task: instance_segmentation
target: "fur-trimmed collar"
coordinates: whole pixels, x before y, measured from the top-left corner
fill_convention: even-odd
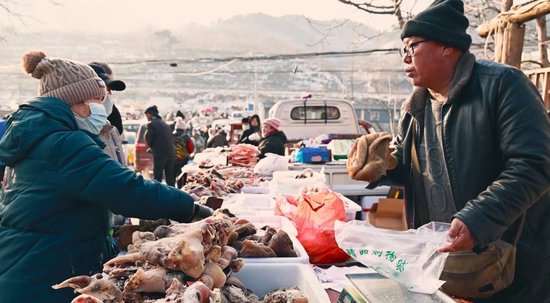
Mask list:
[[[448,98],[448,103],[452,103],[454,99],[460,92],[470,79],[476,59],[474,55],[469,52],[465,52],[458,61],[456,70],[451,83]],[[414,117],[422,124],[423,119],[425,103],[429,95],[428,89],[423,87],[414,87],[412,94],[407,99],[403,104],[402,110],[410,114]]]

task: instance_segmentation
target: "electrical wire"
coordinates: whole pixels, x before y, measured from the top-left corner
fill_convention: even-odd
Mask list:
[[[119,61],[109,62],[112,64],[121,65],[150,64],[169,64],[176,65],[179,63],[209,63],[220,62],[243,61],[265,61],[282,60],[317,57],[340,57],[362,55],[377,53],[386,53],[398,51],[398,48],[387,48],[383,49],[377,49],[353,51],[340,51],[318,52],[307,53],[289,54],[262,55],[252,56],[238,56],[216,57],[211,57],[187,59],[153,59],[147,60],[125,61]]]

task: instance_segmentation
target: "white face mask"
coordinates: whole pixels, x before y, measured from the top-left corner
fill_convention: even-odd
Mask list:
[[[107,116],[109,116],[112,112],[113,108],[113,104],[114,104],[110,94],[106,94],[103,103],[103,107],[104,105]]]
[[[104,105],[99,103],[92,102],[88,104],[91,114],[87,118],[83,118],[75,114],[75,119],[80,129],[86,130],[92,132],[90,133],[98,134],[107,122],[107,114]]]

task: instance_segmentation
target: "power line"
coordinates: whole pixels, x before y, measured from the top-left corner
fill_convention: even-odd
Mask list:
[[[255,72],[248,70],[211,70],[206,72],[186,71],[171,71],[163,72],[163,74],[172,74],[188,76],[194,76],[208,74],[252,74]],[[399,69],[375,69],[369,70],[335,69],[329,69],[317,70],[311,71],[317,73],[358,73],[356,74],[365,73],[404,73],[403,69]],[[269,71],[258,70],[257,73],[260,74],[291,74],[292,72],[287,70],[283,70]],[[126,76],[139,75],[144,74],[140,72],[125,72],[124,75]]]
[[[386,48],[384,49],[377,49],[354,51],[340,51],[320,52],[289,54],[261,55],[253,56],[238,56],[216,57],[210,57],[187,59],[155,59],[145,60],[127,61],[111,62],[112,64],[121,65],[148,64],[170,64],[174,67],[178,63],[209,63],[235,61],[267,61],[304,58],[319,57],[340,57],[371,54],[376,53],[382,53],[397,52],[399,48]]]

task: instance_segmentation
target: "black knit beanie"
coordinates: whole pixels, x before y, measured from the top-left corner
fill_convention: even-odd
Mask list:
[[[466,32],[469,22],[464,13],[463,2],[460,0],[436,0],[425,10],[418,14],[411,20],[406,23],[401,32],[401,39],[408,37],[415,36],[422,37],[426,39],[440,43],[447,46],[455,47],[464,51],[469,49],[472,41],[470,36]]]

